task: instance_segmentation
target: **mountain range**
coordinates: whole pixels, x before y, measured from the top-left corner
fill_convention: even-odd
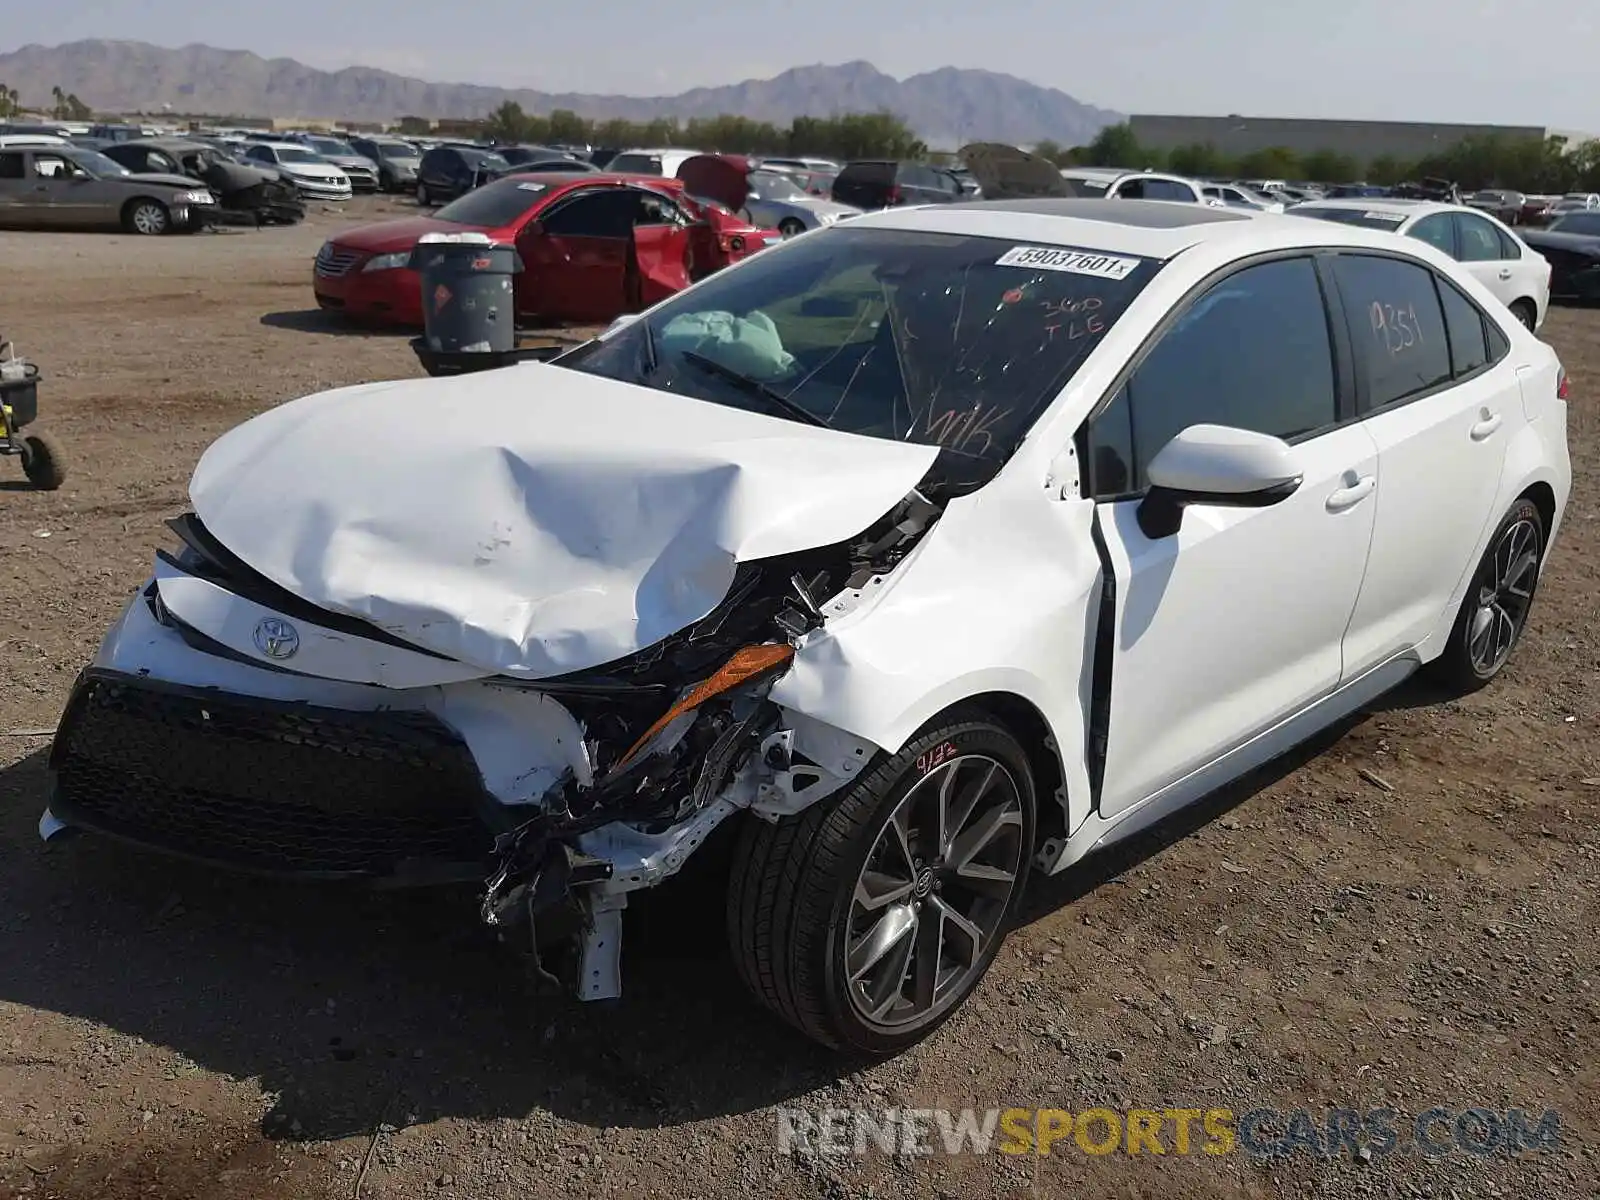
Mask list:
[[[670,97],[555,93],[472,84],[430,82],[368,67],[323,71],[286,58],[265,59],[253,53],[193,44],[174,49],[135,41],[90,39],[53,46],[30,44],[0,55],[0,83],[17,91],[24,105],[50,105],[53,87],[75,95],[98,112],[153,112],[391,122],[402,115],[467,118],[483,116],[508,99],[537,114],[566,108],[588,118],[645,121],[662,117],[691,118],[733,114],[784,124],[801,115],[824,117],[852,111],[892,111],[932,145],[954,145],[979,139],[1031,144],[1045,138],[1067,146],[1085,143],[1122,115],[1085,104],[1062,91],[992,71],[946,67],[898,80],[864,61],[796,67],[771,78],[690,90]]]

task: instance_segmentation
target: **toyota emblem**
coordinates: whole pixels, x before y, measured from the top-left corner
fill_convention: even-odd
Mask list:
[[[300,639],[296,628],[287,621],[277,618],[264,618],[255,627],[253,637],[256,648],[266,657],[278,660],[288,659],[298,651]]]

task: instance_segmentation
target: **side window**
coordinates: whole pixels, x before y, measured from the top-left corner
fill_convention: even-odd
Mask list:
[[[1498,362],[1510,353],[1510,342],[1496,321],[1486,319],[1485,326],[1488,336],[1489,359],[1493,362]]]
[[[39,178],[54,179],[64,179],[68,176],[67,165],[64,159],[56,155],[35,154],[34,159],[34,175]]]
[[[149,151],[147,155],[147,161],[151,170],[162,173],[177,173],[179,169],[178,163],[160,151]]]
[[[266,162],[271,162],[275,161],[272,151],[266,147],[257,145],[249,148],[246,153],[246,157],[252,160]]]
[[[1441,213],[1424,218],[1408,231],[1408,236],[1427,243],[1452,257],[1457,257],[1450,213]]]
[[[14,152],[0,152],[0,179],[20,180],[26,177],[25,162],[22,154]]]
[[[1091,428],[1088,451],[1097,496],[1145,490],[1149,462],[1168,441],[1190,426],[1208,422],[1294,439],[1337,422],[1335,373],[1328,318],[1315,268],[1310,258],[1293,258],[1248,267],[1212,286],[1184,310]]]
[[[1355,356],[1366,382],[1363,409],[1371,411],[1449,381],[1452,371],[1444,319],[1432,272],[1421,265],[1373,255],[1341,254],[1333,263],[1349,324]]]
[[[572,236],[625,239],[630,237],[639,208],[638,193],[621,188],[585,194],[564,204],[541,223],[548,234],[555,236]]]
[[[1146,187],[1148,181],[1138,178],[1125,180],[1116,187],[1116,197],[1126,199],[1141,199],[1146,198]]]
[[[655,193],[641,190],[635,191],[629,190],[636,200],[636,208],[633,225],[640,226],[685,225],[689,223],[687,218],[677,206],[666,198]]]
[[[1187,185],[1174,181],[1158,179],[1145,180],[1143,195],[1145,199],[1191,202],[1195,199],[1194,191]]]
[[[1499,261],[1502,257],[1500,240],[1494,227],[1486,220],[1473,214],[1457,213],[1453,218],[1456,223],[1460,249],[1459,259],[1465,262]]]
[[[1495,226],[1491,226],[1498,240],[1500,247],[1500,259],[1507,261],[1516,261],[1522,257],[1522,248],[1517,239],[1505,231]]]
[[[1449,346],[1454,376],[1458,378],[1476,371],[1489,362],[1486,339],[1486,320],[1481,311],[1448,280],[1436,278],[1449,339]]]

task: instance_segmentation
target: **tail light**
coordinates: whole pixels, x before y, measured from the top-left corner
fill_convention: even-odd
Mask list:
[[[1558,368],[1558,377],[1556,393],[1557,397],[1564,401],[1568,400],[1570,395],[1570,380],[1564,368]]]
[[[901,204],[903,199],[903,193],[898,185],[891,185],[887,194],[887,201],[888,205],[892,206]]]

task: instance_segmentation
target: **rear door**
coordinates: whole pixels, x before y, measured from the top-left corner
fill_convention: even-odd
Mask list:
[[[688,214],[670,198],[649,190],[625,189],[634,194],[637,206],[632,235],[633,245],[626,298],[632,312],[648,307],[687,287],[694,276],[695,249],[691,230],[693,223]]]
[[[1456,213],[1451,216],[1456,227],[1459,259],[1476,279],[1508,306],[1519,299],[1532,297],[1532,292],[1517,271],[1521,263],[1508,257],[1508,252],[1514,249],[1491,221],[1477,214]]]
[[[1343,251],[1331,262],[1354,352],[1358,413],[1378,446],[1377,521],[1361,594],[1345,640],[1347,656],[1356,670],[1375,665],[1426,640],[1448,610],[1458,584],[1478,561],[1480,545],[1492,520],[1508,444],[1522,415],[1520,387],[1503,335],[1496,339],[1494,323],[1464,293],[1424,264],[1395,256]]]
[[[557,199],[545,213],[525,227],[516,244],[526,269],[516,277],[518,315],[527,320],[609,321],[628,309],[627,281],[634,224],[638,209],[637,193],[630,188],[615,187],[580,191]]]

